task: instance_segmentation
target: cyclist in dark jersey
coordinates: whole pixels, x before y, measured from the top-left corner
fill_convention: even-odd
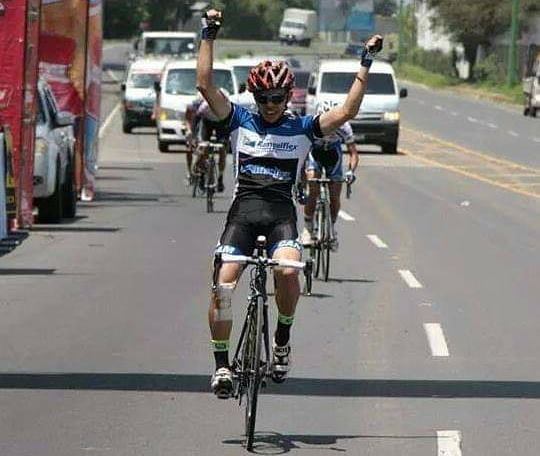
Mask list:
[[[201,42],[198,58],[197,73],[198,88],[218,118],[226,120],[229,127],[232,152],[236,157],[236,184],[233,201],[217,249],[220,253],[252,255],[257,236],[264,235],[267,239],[267,254],[273,258],[301,260],[301,251],[296,224],[296,212],[292,196],[293,187],[298,180],[302,166],[316,138],[330,134],[357,114],[366,88],[369,67],[376,52],[382,47],[382,37],[376,35],[368,41],[360,63],[358,72],[344,104],[317,116],[298,117],[285,113],[294,85],[294,75],[285,62],[263,61],[249,72],[248,89],[253,93],[259,112],[254,113],[232,103],[223,96],[212,80],[213,44],[222,21],[221,12],[212,9],[204,15]],[[211,381],[211,389],[222,399],[232,394],[232,375],[229,363],[228,351],[232,322],[231,298],[243,266],[230,263],[221,266],[217,284],[213,287],[209,315],[209,321],[216,364],[216,369]],[[290,332],[300,291],[298,272],[291,269],[274,270],[276,303],[278,308],[278,321],[273,340],[272,376],[275,382],[285,381],[290,365]]]

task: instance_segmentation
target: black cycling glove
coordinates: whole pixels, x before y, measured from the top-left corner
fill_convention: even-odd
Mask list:
[[[362,51],[361,58],[361,64],[363,67],[370,68],[376,54],[382,50],[383,46],[383,40],[381,39],[376,45],[368,46],[366,45]]]
[[[202,24],[201,35],[202,40],[215,40],[222,23],[222,17],[216,18],[208,18],[206,11],[201,20]]]

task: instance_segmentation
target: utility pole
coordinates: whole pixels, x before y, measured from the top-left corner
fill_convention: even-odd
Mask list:
[[[404,45],[404,0],[400,0],[399,7],[399,30],[398,41],[399,39],[398,46],[398,55],[397,62],[398,66],[403,63]]]
[[[510,36],[509,57],[507,75],[507,83],[510,87],[516,83],[517,67],[517,46],[518,34],[519,4],[520,4],[519,0],[510,0],[513,2],[512,7],[512,15]]]

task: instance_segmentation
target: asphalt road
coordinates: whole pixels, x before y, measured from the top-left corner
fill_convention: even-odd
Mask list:
[[[352,200],[345,201],[339,228],[341,248],[334,257],[330,283],[314,282],[314,297],[301,297],[293,335],[294,365],[291,379],[261,396],[256,451],[261,454],[446,455],[505,455],[536,456],[540,432],[540,309],[538,305],[540,258],[540,207],[536,196],[484,179],[483,168],[464,176],[460,169],[408,151],[439,147],[445,139],[429,123],[422,132],[411,129],[402,137],[406,153],[390,156],[365,152]],[[103,129],[96,201],[81,204],[77,221],[59,226],[37,225],[28,240],[0,263],[0,454],[9,456],[138,455],[242,455],[242,412],[233,401],[217,401],[207,390],[212,365],[206,321],[210,260],[230,200],[231,176],[227,176],[227,193],[217,201],[218,214],[206,215],[202,200],[192,199],[184,183],[185,163],[183,153],[159,154],[152,128],[123,135],[117,111]],[[103,110],[106,115],[117,103],[114,84],[105,84]],[[246,285],[244,280],[236,293],[235,320],[241,320]],[[499,152],[486,147],[483,156],[473,155],[485,169]],[[464,141],[460,153],[469,158],[477,145]],[[446,98],[431,92],[422,95],[445,107]],[[514,151],[520,147],[519,138],[514,138]]]

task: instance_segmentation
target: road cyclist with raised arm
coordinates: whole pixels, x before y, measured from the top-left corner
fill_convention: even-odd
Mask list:
[[[263,61],[251,70],[248,77],[248,90],[253,93],[258,112],[251,112],[229,101],[213,83],[212,74],[214,55],[214,43],[223,19],[221,12],[213,9],[205,13],[202,21],[201,42],[198,56],[197,75],[198,89],[219,119],[226,121],[229,129],[232,152],[236,156],[235,187],[234,196],[216,251],[223,254],[252,255],[258,235],[266,236],[268,256],[275,259],[300,260],[302,247],[298,240],[296,213],[292,195],[304,162],[316,139],[331,134],[343,124],[357,115],[366,88],[369,68],[373,59],[373,54],[382,48],[382,37],[377,35],[368,40],[354,81],[343,105],[337,106],[319,115],[298,117],[285,113],[295,80],[294,75],[285,62]],[[212,291],[208,316],[216,367],[210,386],[218,398],[229,398],[233,391],[233,377],[229,360],[229,342],[232,326],[232,295],[243,269],[240,264],[225,263],[220,266]],[[278,320],[272,343],[272,379],[277,382],[284,381],[289,371],[291,350],[290,333],[300,292],[298,273],[294,268],[274,270],[275,295],[278,312]]]
[[[331,134],[316,139],[306,162],[305,170],[307,179],[320,178],[323,168],[327,179],[333,181],[329,184],[330,196],[330,212],[332,223],[332,235],[331,250],[336,252],[339,244],[335,225],[341,206],[342,181],[351,184],[355,181],[355,172],[357,168],[359,159],[352,128],[349,122],[345,122]],[[313,220],[319,189],[318,183],[308,182],[308,194],[306,203],[304,207],[304,229],[302,235],[302,243],[306,245],[312,242],[314,235],[314,224]],[[319,115],[331,110],[336,104],[330,101],[324,101],[319,104],[317,111]],[[349,154],[347,172],[343,174],[343,157],[342,144],[345,145]]]

